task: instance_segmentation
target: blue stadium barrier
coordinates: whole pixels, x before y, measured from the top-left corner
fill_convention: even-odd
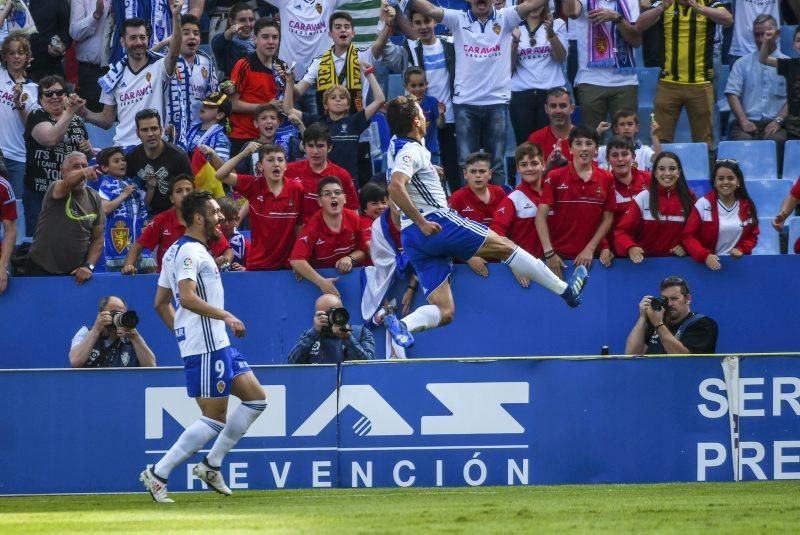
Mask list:
[[[721,141],[718,146],[718,159],[733,159],[737,160],[746,180],[761,179],[778,179],[778,168],[775,142],[771,140],[757,140],[755,141]]]
[[[782,178],[789,180],[793,183],[800,177],[800,140],[787,140],[784,145],[783,169]]]
[[[674,152],[680,157],[684,172],[687,180],[699,181],[700,180],[708,181],[710,175],[709,170],[708,148],[705,143],[670,143],[668,144],[662,144],[662,151],[667,152]]]
[[[793,43],[793,38],[795,30],[798,26],[790,25],[783,25],[780,29],[780,48],[781,52],[791,58],[798,58],[798,53],[794,50]]]
[[[789,231],[788,236],[788,254],[795,254],[795,245],[800,237],[800,217],[792,217],[785,223],[788,227]]]
[[[613,353],[622,353],[626,338],[637,315],[637,304],[642,296],[657,291],[659,280],[676,273],[689,279],[693,292],[693,309],[715,317],[721,325],[719,352],[779,352],[797,349],[796,326],[791,310],[794,302],[764,308],[764,296],[783,295],[800,268],[800,256],[784,255],[770,257],[722,258],[723,271],[711,272],[707,267],[688,258],[648,258],[639,266],[619,258],[609,270],[595,262],[582,307],[570,310],[558,297],[535,284],[522,290],[507,268],[499,264],[489,264],[489,278],[478,277],[465,265],[457,265],[452,282],[456,306],[455,321],[448,326],[418,334],[416,344],[409,352],[410,358],[598,354],[602,345],[608,345]],[[174,338],[152,310],[157,278],[153,275],[122,276],[117,274],[98,275],[82,287],[77,286],[71,278],[11,278],[8,291],[0,296],[0,338],[11,351],[0,351],[0,368],[59,368],[68,366],[69,341],[82,325],[91,325],[97,313],[95,309],[100,298],[113,293],[126,299],[130,308],[140,312],[141,331],[156,354],[160,366],[181,364]],[[320,291],[307,281],[297,282],[290,271],[223,273],[227,308],[246,323],[248,336],[233,341],[252,364],[286,364],[288,354],[302,332],[310,327],[314,301]],[[360,268],[339,278],[337,286],[347,307],[356,318],[360,309]],[[759,310],[759,329],[741,329],[741,310]],[[385,330],[375,330],[377,356],[384,357]],[[46,327],[47,336],[33,335],[30,326]],[[417,295],[413,306],[422,304],[421,295]]]
[[[780,255],[780,235],[772,226],[773,217],[759,217],[759,234],[756,247],[752,250],[752,255]]]
[[[768,217],[773,218],[780,210],[781,205],[784,199],[789,193],[792,186],[792,182],[788,180],[778,179],[765,179],[763,180],[748,180],[746,185],[748,192],[755,203],[758,210],[759,217]]]
[[[505,359],[468,362],[456,360],[391,362],[342,365],[254,367],[255,374],[267,391],[268,407],[224,461],[221,469],[231,489],[423,487],[799,479],[797,453],[800,442],[797,371],[800,357],[722,357],[685,358]],[[3,454],[8,461],[0,475],[0,494],[140,492],[147,499],[136,477],[146,465],[155,463],[200,413],[194,401],[186,396],[183,371],[177,368],[140,370],[33,370],[0,372],[0,388],[19,410],[10,410],[4,419]],[[169,478],[170,491],[201,490],[201,483],[190,474],[193,466],[203,458],[206,448],[178,467]],[[729,407],[735,407],[736,419],[729,417]],[[239,403],[233,398],[229,411]]]

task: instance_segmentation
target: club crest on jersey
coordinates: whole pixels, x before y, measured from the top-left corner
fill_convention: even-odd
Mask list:
[[[219,382],[218,380],[216,387],[219,393],[221,394],[224,392],[225,388],[225,382],[220,380]]]
[[[499,35],[501,31],[501,26],[498,24],[500,23],[494,23],[493,27],[493,31],[498,35]]]
[[[321,14],[323,9],[321,4],[320,3],[316,3],[315,8],[318,14]]]
[[[207,78],[208,76],[208,71],[206,67],[202,67],[201,70],[201,74],[203,78]]]
[[[130,360],[130,353],[127,351],[123,351],[120,356],[123,366],[127,366],[129,364]]]
[[[152,75],[150,72],[146,72],[145,75],[146,81],[149,83],[151,81]]]
[[[404,155],[402,159],[403,162],[407,164],[411,164],[412,162],[412,160],[410,156],[408,155]]]
[[[189,258],[185,258],[183,264],[185,267],[190,268],[192,265],[192,260]]]
[[[130,232],[124,221],[118,219],[115,223],[111,231],[112,243],[117,253],[122,253],[129,244]]]
[[[20,103],[24,104],[28,99],[29,95],[26,93],[22,93],[20,97]]]

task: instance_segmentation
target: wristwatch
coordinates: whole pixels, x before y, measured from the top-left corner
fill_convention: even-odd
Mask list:
[[[91,271],[93,272],[95,269],[95,265],[91,263],[87,262],[81,267],[85,267],[87,268]]]
[[[776,123],[777,124],[780,126],[783,124],[785,119],[782,117],[779,116],[774,119],[774,120]]]

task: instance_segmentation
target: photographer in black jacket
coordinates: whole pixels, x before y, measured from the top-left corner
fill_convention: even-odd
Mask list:
[[[690,311],[691,295],[688,285],[684,279],[676,276],[671,276],[664,279],[660,285],[661,299],[648,295],[643,297],[639,304],[639,318],[627,338],[625,352],[630,355],[653,354],[701,354],[714,353],[718,332],[717,323],[709,317]]]
[[[305,331],[288,355],[288,363],[293,364],[340,363],[347,360],[374,360],[374,350],[375,346],[373,334],[362,325],[349,326],[349,313],[343,308],[341,300],[333,294],[324,294],[316,300],[312,329]]]
[[[69,354],[70,365],[75,368],[102,367],[156,367],[156,359],[152,351],[136,328],[139,319],[134,312],[129,312],[123,299],[115,296],[106,296],[101,299],[98,305],[98,314],[92,327],[83,326],[73,337]]]

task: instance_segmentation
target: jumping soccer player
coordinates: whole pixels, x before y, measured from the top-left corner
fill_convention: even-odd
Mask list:
[[[164,322],[175,334],[184,363],[188,395],[195,398],[203,415],[186,429],[161,460],[141,473],[140,479],[156,502],[173,503],[167,494],[167,479],[173,469],[196,453],[212,438],[218,437],[207,456],[193,470],[194,475],[221,494],[231,494],[220,471],[222,459],[241,438],[266,407],[266,394],[242,355],[230,343],[225,328],[227,324],[238,338],[245,336],[245,325],[224,308],[224,293],[217,264],[207,250],[207,241],[218,238],[217,225],[223,218],[220,208],[210,192],[196,191],[187,195],[180,207],[188,230],[165,253],[154,306]],[[243,401],[234,411],[226,425],[228,398],[231,393]],[[174,296],[178,304],[177,313],[170,302]]]
[[[482,224],[465,219],[447,207],[447,201],[437,173],[430,160],[430,153],[420,144],[426,133],[426,121],[422,110],[413,96],[399,96],[389,103],[387,117],[393,133],[404,142],[396,156],[388,190],[391,200],[402,210],[401,233],[403,247],[418,275],[424,294],[430,305],[422,305],[401,321],[393,314],[387,315],[386,324],[395,342],[404,347],[410,347],[414,341],[412,333],[451,323],[454,313],[454,302],[449,283],[453,257],[468,258],[475,256],[502,260],[515,274],[529,279],[562,296],[570,307],[580,306],[580,295],[588,277],[585,267],[579,265],[566,283],[553,274],[546,265],[510,240],[495,233]]]

